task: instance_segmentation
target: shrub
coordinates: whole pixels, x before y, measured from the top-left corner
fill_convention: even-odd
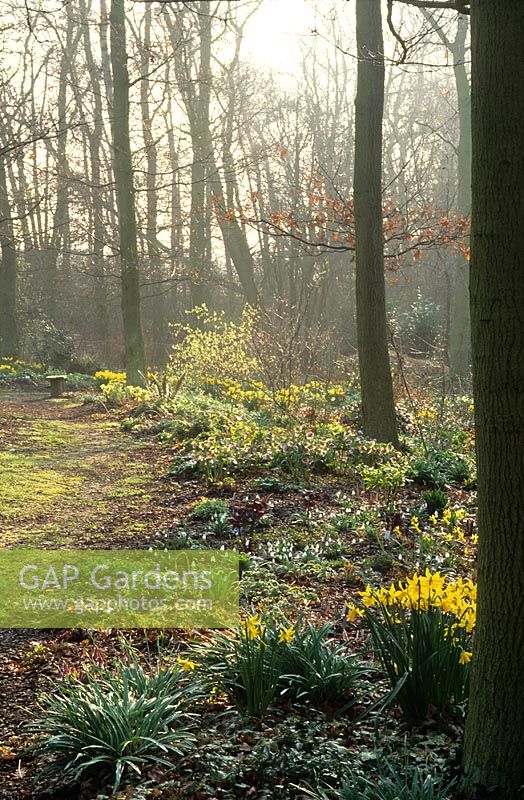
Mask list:
[[[74,339],[70,332],[56,327],[47,317],[36,320],[31,320],[31,324],[27,326],[26,338],[23,349],[31,352],[38,361],[60,369],[68,369],[74,357]]]
[[[390,701],[399,703],[407,723],[417,724],[427,719],[430,713],[442,719],[454,713],[465,703],[467,696],[471,640],[476,617],[476,587],[470,580],[449,581],[438,573],[426,572],[424,576],[415,575],[405,583],[375,590],[369,586],[361,593],[363,609],[351,608],[349,612],[350,619],[358,615],[364,615],[371,631],[375,650],[391,685]]]
[[[67,378],[67,386],[74,391],[88,390],[93,389],[95,385],[93,379],[90,375],[81,373],[73,372],[75,373],[68,373]]]
[[[44,774],[64,775],[73,781],[99,774],[103,781],[113,780],[113,792],[118,789],[125,772],[131,771],[140,776],[142,766],[157,763],[171,768],[172,764],[168,757],[179,757],[194,744],[195,738],[191,730],[194,723],[193,715],[189,713],[190,704],[200,696],[198,688],[186,685],[182,680],[183,670],[173,671],[157,666],[150,671],[144,669],[135,656],[130,656],[129,660],[120,662],[110,668],[90,666],[83,678],[69,677],[50,694],[45,697],[41,707],[42,717],[30,726],[38,737],[34,752],[45,760]]]
[[[372,665],[365,664],[355,656],[348,656],[344,647],[333,640],[332,625],[325,624],[317,628],[309,624],[302,628],[298,627],[287,629],[289,642],[284,637],[284,645],[282,657],[282,695],[300,701],[306,700],[317,708],[342,713],[362,698],[361,682],[370,677],[373,671]]]
[[[192,519],[203,521],[211,521],[216,514],[228,514],[229,511],[227,502],[219,499],[204,499],[196,502],[192,507],[190,515]]]
[[[407,353],[412,356],[424,356],[430,354],[438,344],[439,336],[442,329],[442,316],[440,306],[426,299],[418,291],[416,299],[408,312],[404,314],[400,322],[399,331],[403,344]]]
[[[254,311],[247,306],[239,323],[227,321],[224,313],[210,312],[203,306],[190,312],[197,324],[195,326],[178,324],[173,326],[176,342],[173,348],[167,370],[170,383],[178,386],[182,384],[191,388],[201,388],[208,383],[211,387],[216,381],[220,385],[225,380],[241,381],[254,379],[257,373],[257,361],[249,354],[249,346],[255,321]]]
[[[449,484],[463,485],[471,480],[471,469],[466,460],[459,456],[446,450],[436,450],[431,452],[426,456],[416,459],[409,469],[409,476],[417,484],[442,488]]]

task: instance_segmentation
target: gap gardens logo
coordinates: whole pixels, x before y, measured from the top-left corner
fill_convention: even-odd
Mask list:
[[[19,549],[0,551],[0,628],[68,628],[72,627],[111,628],[162,628],[166,627],[219,628],[237,627],[239,616],[239,580],[238,553],[229,551],[187,551],[57,550],[53,551]]]

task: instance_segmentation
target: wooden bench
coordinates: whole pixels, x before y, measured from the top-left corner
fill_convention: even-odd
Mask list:
[[[65,383],[67,376],[65,375],[48,375],[45,379],[49,381],[50,387],[50,398],[56,398],[62,396],[65,389]]]

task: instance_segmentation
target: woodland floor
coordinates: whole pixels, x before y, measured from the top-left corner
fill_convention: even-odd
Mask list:
[[[243,608],[270,609],[290,618],[303,613],[312,620],[333,622],[335,633],[366,649],[366,632],[345,622],[344,604],[370,581],[387,583],[405,576],[419,556],[417,535],[408,522],[421,505],[421,489],[409,484],[396,493],[394,507],[386,512],[377,492],[367,491],[347,477],[323,474],[302,486],[282,482],[261,487],[260,476],[248,471],[231,482],[212,485],[200,480],[168,477],[176,446],[158,438],[124,431],[121,423],[130,410],[108,410],[100,403],[84,405],[79,394],[52,400],[40,392],[0,392],[0,547],[131,549],[138,548],[235,547],[260,564],[243,575],[241,593]],[[350,717],[337,720],[308,708],[291,716],[286,708],[275,709],[250,728],[218,703],[205,711],[197,750],[169,787],[150,795],[165,800],[173,798],[263,798],[304,796],[273,793],[272,785],[301,782],[311,759],[339,761],[338,748],[350,753],[372,753],[374,745],[374,723],[365,721],[355,728]],[[89,791],[34,781],[39,768],[25,752],[30,740],[25,725],[33,716],[40,695],[54,685],[66,671],[83,665],[95,649],[107,656],[118,651],[118,632],[4,630],[0,632],[0,800],[69,800],[94,797]],[[284,541],[301,550],[310,545],[329,549],[334,529],[342,557],[325,556],[284,569],[278,560],[270,567],[259,555]],[[226,501],[234,524],[227,537],[192,517],[193,505],[203,497]],[[411,752],[447,759],[458,738],[453,730],[428,740],[423,729],[402,740]],[[474,498],[470,492],[449,488],[450,506],[466,508],[467,516],[463,523],[468,537],[473,532]],[[334,519],[344,522],[348,503],[368,520],[369,535],[356,534],[351,525],[334,527]],[[398,715],[393,711],[382,728],[381,741],[395,749],[400,741]],[[469,574],[472,555],[467,540],[456,568]],[[136,646],[148,649],[157,634],[136,635]],[[183,650],[189,633],[165,632]],[[155,785],[168,786],[169,775],[146,775]],[[396,529],[398,535],[385,543],[383,531]],[[277,752],[280,762],[269,780]]]

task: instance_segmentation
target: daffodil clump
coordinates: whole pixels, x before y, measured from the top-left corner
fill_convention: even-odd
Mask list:
[[[416,535],[415,546],[420,562],[434,568],[446,564],[453,566],[460,562],[464,568],[469,568],[476,555],[476,546],[478,542],[478,535],[474,530],[471,523],[467,521],[467,512],[462,508],[454,509],[447,507],[430,515],[425,519],[419,515],[412,515],[410,522],[410,528]],[[391,532],[395,536],[399,531],[395,530]]]
[[[6,382],[10,379],[19,376],[38,375],[45,371],[45,368],[43,364],[36,362],[31,362],[7,356],[0,356],[0,379],[4,379]]]
[[[362,605],[368,608],[386,607],[419,612],[423,612],[433,609],[439,609],[444,613],[455,617],[455,625],[469,633],[474,630],[476,619],[476,609],[477,587],[470,579],[449,580],[446,576],[426,570],[424,575],[415,574],[403,582],[375,589],[368,585],[364,591],[360,592]],[[348,611],[348,617],[354,619],[363,611],[352,605]]]
[[[279,629],[271,625],[269,631],[266,624],[262,620],[260,614],[256,614],[247,618],[242,622],[241,629],[241,635],[249,640],[259,640],[260,646],[267,646],[266,633],[269,633],[269,639],[275,641],[280,644],[287,644],[293,641],[295,634],[295,626],[292,625]]]
[[[120,383],[125,384],[126,380],[126,372],[117,372],[109,370],[100,370],[94,373],[94,378],[99,384],[99,385],[111,383]]]
[[[217,634],[215,642],[210,645],[208,641],[202,646],[199,659],[202,663],[209,687],[219,694],[228,698],[242,716],[261,718],[275,698],[282,676],[283,650],[294,637],[294,626],[279,628],[270,620],[263,620],[258,613],[243,619],[236,636]]]
[[[314,407],[328,407],[340,405],[345,399],[349,391],[348,386],[343,384],[333,384],[317,381],[310,381],[303,384],[291,384],[285,388],[275,388],[265,385],[262,381],[251,379],[245,381],[207,376],[204,383],[207,390],[235,403],[254,409],[258,409],[264,406],[269,408],[274,406],[286,409],[303,406]]]
[[[243,384],[237,380],[229,380],[217,378],[210,376],[206,381],[206,387],[214,393],[237,404],[241,404],[251,408],[259,408],[262,404],[268,400],[268,391],[261,382],[255,381],[251,381],[247,384]]]
[[[257,613],[244,619],[236,636],[218,634],[214,643],[210,645],[208,640],[202,647],[199,660],[203,665],[209,686],[215,693],[228,698],[242,716],[261,718],[270,705],[284,700],[299,704],[307,702],[317,708],[329,708],[331,713],[348,708],[360,698],[360,682],[370,674],[371,665],[348,653],[343,645],[335,640],[331,626],[326,624],[317,628],[311,625],[303,625],[299,620],[294,624],[279,624]]]
[[[416,573],[405,581],[376,589],[370,586],[360,593],[360,603],[348,606],[347,617],[352,622],[363,616],[369,626],[373,637],[374,648],[391,683],[393,696],[400,705],[408,722],[419,723],[431,712],[444,717],[463,707],[467,696],[469,665],[472,656],[471,641],[476,619],[477,586],[469,579],[452,580],[438,572],[432,573],[428,570],[423,574]]]
[[[101,385],[100,389],[106,401],[113,405],[118,405],[126,403],[145,403],[151,398],[148,390],[141,387],[131,386],[126,385],[125,382],[117,381],[112,381]]]
[[[12,375],[16,373],[16,370],[13,365],[9,364],[0,364],[0,376],[5,375]]]

